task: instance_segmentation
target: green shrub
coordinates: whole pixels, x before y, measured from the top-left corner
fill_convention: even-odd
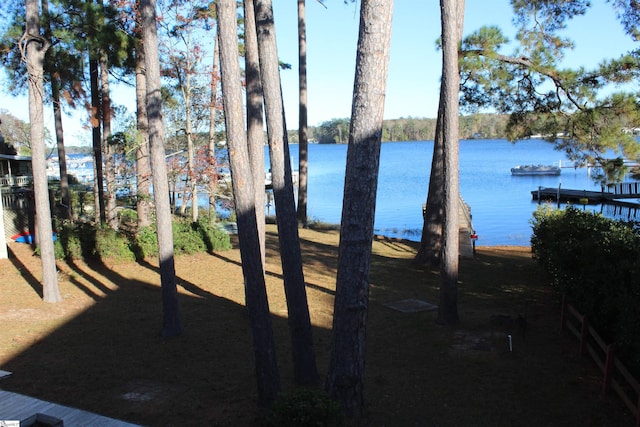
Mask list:
[[[571,302],[581,312],[589,317],[591,323],[607,341],[616,343],[618,353],[640,374],[640,332],[637,327],[640,322],[640,314],[637,308],[640,304],[640,236],[636,225],[606,218],[602,215],[571,208],[560,210],[544,208],[534,213],[533,226],[532,251],[548,274],[553,288],[559,294],[566,294]]]
[[[137,259],[143,259],[147,257],[154,257],[158,256],[158,245],[155,225],[152,225],[139,229],[133,240],[133,249]]]
[[[324,392],[308,389],[301,389],[293,392],[281,394],[271,408],[266,420],[266,425],[270,427],[313,427],[338,426],[342,425],[342,419],[340,407],[338,403],[330,399]]]
[[[138,219],[138,215],[136,210],[132,209],[124,209],[119,212],[120,222],[123,224],[136,224]]]
[[[81,222],[63,221],[57,227],[58,239],[63,250],[64,257],[71,260],[78,260],[92,256],[95,252],[95,230],[90,224]]]
[[[129,241],[125,234],[119,233],[112,229],[107,227],[101,227],[96,232],[96,240],[95,253],[99,258],[104,259],[108,258],[120,261],[131,261],[135,260],[135,256],[130,247]]]
[[[62,244],[58,238],[54,242],[54,255],[56,259],[64,259],[65,257],[65,253],[64,248]]]
[[[183,254],[192,254],[206,251],[206,246],[200,234],[196,229],[195,223],[193,223],[189,220],[180,218],[176,218],[173,222],[174,254],[178,255]]]
[[[195,225],[196,225],[196,229],[200,234],[202,239],[205,244],[208,251],[211,252],[230,250],[232,246],[230,239],[229,234],[213,225],[207,217],[200,217]]]

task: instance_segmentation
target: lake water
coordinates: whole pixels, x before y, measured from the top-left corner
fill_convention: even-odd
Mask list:
[[[534,138],[513,143],[503,140],[464,140],[460,142],[460,194],[471,209],[474,228],[479,238],[476,244],[485,246],[508,245],[529,245],[531,234],[530,221],[538,203],[533,201],[531,193],[540,186],[547,187],[598,191],[600,187],[590,178],[586,169],[563,168],[560,176],[512,176],[509,169],[520,164],[557,164],[560,160],[570,165],[563,153],[555,151],[550,143]],[[399,237],[416,241],[420,240],[423,223],[422,216],[422,206],[426,200],[433,145],[433,141],[382,143],[375,223],[375,233],[391,237]],[[329,145],[309,144],[308,215],[311,220],[339,224],[341,216],[347,145]],[[290,145],[292,165],[297,169],[298,161],[298,145]],[[82,166],[92,178],[93,172],[89,163],[82,162]],[[205,196],[199,196],[199,204],[206,207],[209,199]],[[268,148],[265,147],[265,161],[268,170]],[[599,210],[598,206],[588,208]]]
[[[531,192],[540,186],[547,187],[586,190],[600,190],[599,186],[591,180],[586,169],[563,168],[560,176],[512,176],[509,169],[520,164],[557,164],[560,160],[570,165],[563,153],[554,150],[551,144],[542,140],[532,139],[513,143],[503,140],[463,140],[460,144],[460,192],[466,203],[470,205],[474,228],[479,237],[477,245],[529,245],[531,234],[530,221],[538,203],[533,201]],[[419,242],[423,223],[422,207],[426,199],[433,145],[432,141],[382,143],[375,223],[375,233],[391,237],[400,237]],[[308,215],[310,219],[336,224],[340,222],[342,203],[347,146],[310,144],[309,148],[308,185]],[[290,149],[293,166],[297,169],[298,159],[298,145],[291,145]]]

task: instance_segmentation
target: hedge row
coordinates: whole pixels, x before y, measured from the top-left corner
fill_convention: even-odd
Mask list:
[[[64,221],[57,225],[57,239],[55,243],[56,258],[77,259],[113,259],[121,261],[141,260],[148,257],[156,257],[158,253],[157,236],[155,225],[132,231],[123,226],[118,232],[106,226],[96,227],[90,223],[82,222]],[[211,224],[208,219],[201,219],[194,223],[186,219],[175,217],[173,223],[174,254],[178,255],[205,252],[225,251],[231,248],[230,238],[228,234]]]
[[[549,275],[552,287],[559,294],[566,294],[570,302],[589,318],[591,323],[607,341],[615,343],[618,355],[634,368],[635,373],[640,373],[640,281],[640,235],[637,224],[609,219],[599,214],[570,207],[563,210],[544,207],[535,212],[532,222],[533,227],[532,248],[534,255]]]

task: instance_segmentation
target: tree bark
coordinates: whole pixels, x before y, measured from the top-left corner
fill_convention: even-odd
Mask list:
[[[191,54],[189,51],[186,56],[186,72],[184,78],[184,85],[181,85],[181,88],[185,105],[185,131],[187,142],[187,156],[188,178],[189,192],[191,195],[191,216],[192,222],[196,222],[198,218],[198,205],[197,186],[195,168],[195,149],[193,141],[192,118],[192,92],[191,75],[193,66]],[[188,38],[187,49],[189,49],[191,42],[190,35]],[[187,203],[186,197],[183,201],[183,208],[185,208]]]
[[[306,21],[305,6],[306,0],[298,0],[298,35],[299,57],[299,157],[298,180],[298,199],[297,214],[298,222],[306,227],[308,219],[307,214],[308,162],[308,142],[307,87],[307,64],[306,41]]]
[[[156,20],[156,0],[141,0],[140,5],[146,68],[147,108],[149,131],[149,139],[153,180],[153,190],[156,209],[156,218],[162,297],[163,315],[162,336],[169,337],[180,335],[183,329],[180,319],[176,281],[173,245],[172,222],[169,198],[169,191],[165,158],[161,87]]]
[[[213,66],[211,78],[211,93],[209,109],[209,148],[208,152],[210,165],[217,167],[216,152],[216,137],[215,133],[217,110],[217,89],[219,78],[219,72],[218,68],[219,58],[219,32],[217,26],[214,36],[214,45]],[[215,222],[216,214],[216,201],[215,194],[217,180],[213,182],[209,182],[209,215],[211,223]]]
[[[136,173],[137,183],[136,187],[137,199],[137,203],[136,207],[138,216],[138,229],[151,225],[151,194],[150,187],[151,173],[149,153],[149,136],[148,121],[146,103],[146,77],[144,48],[141,33],[142,29],[138,28],[138,37],[136,45],[135,60],[136,84],[136,101],[137,111],[136,115],[139,143],[136,150]],[[139,9],[137,13],[139,16]]]
[[[440,107],[443,103],[443,95],[441,90],[438,112],[437,114],[435,135],[427,199],[425,208],[423,228],[420,246],[415,258],[415,262],[419,264],[430,264],[434,266],[440,265],[442,247],[444,206],[444,161],[442,128],[443,114],[442,108]]]
[[[255,19],[255,12],[253,0],[244,0],[245,18],[245,70],[246,92],[247,128],[247,138],[255,191],[255,202],[256,216],[263,266],[265,262],[265,179],[263,112],[263,93],[261,80],[257,37]]]
[[[73,210],[71,205],[71,201],[65,151],[61,101],[60,92],[60,80],[56,72],[49,68],[48,76],[50,80],[52,99],[57,149],[59,164],[60,187],[61,207],[60,214],[65,219],[71,219],[73,216]],[[43,0],[41,4],[43,16],[47,17],[45,30],[45,38],[52,41],[52,33],[49,15],[48,0]]]
[[[118,230],[117,206],[115,188],[115,148],[110,142],[112,132],[111,129],[111,106],[108,57],[102,49],[100,52],[100,79],[101,83],[100,92],[102,119],[102,151],[105,155],[105,159],[106,203],[106,221],[110,228],[114,230]]]
[[[56,76],[49,74],[52,93],[52,99],[54,116],[57,150],[59,162],[60,185],[61,201],[62,208],[61,210],[63,218],[70,219],[74,217],[71,201],[68,174],[66,160],[66,152],[64,142],[64,136],[61,105],[59,81]]]
[[[221,76],[230,165],[233,182],[233,190],[238,226],[238,234],[245,284],[247,307],[252,329],[259,399],[262,404],[268,404],[274,401],[280,390],[280,381],[264,277],[259,244],[255,210],[254,188],[244,124],[240,67],[238,60],[237,47],[236,0],[218,0],[216,4],[218,17],[220,50]]]
[[[393,0],[362,0],[351,125],[347,158],[341,226],[333,326],[333,343],[327,385],[329,394],[341,403],[347,415],[353,417],[361,416],[364,405],[364,383],[365,349],[369,285],[369,279],[382,130],[382,125],[390,45]]]
[[[106,217],[104,201],[104,194],[103,165],[101,129],[100,95],[99,94],[99,71],[98,60],[92,57],[93,53],[89,52],[89,64],[90,72],[91,104],[90,119],[92,130],[92,143],[94,162],[94,220],[96,224],[100,224],[106,221]]]
[[[433,266],[440,266],[442,255],[444,233],[443,229],[444,225],[445,181],[443,124],[444,116],[445,95],[441,87],[439,99],[439,104],[437,116],[433,152],[427,198],[425,209],[422,235],[419,249],[414,260],[417,264],[429,264]],[[458,41],[462,38],[463,15],[457,18],[456,27]]]
[[[275,27],[271,0],[254,0],[260,61],[260,69],[264,98],[273,189],[276,208],[279,240],[292,348],[295,382],[301,385],[317,385],[318,377],[304,277],[299,239],[290,160],[279,72],[279,61],[277,52]]]
[[[459,223],[458,218],[460,205],[459,186],[459,97],[460,75],[458,61],[459,43],[462,31],[462,19],[464,12],[464,0],[441,0],[442,44],[443,54],[441,98],[443,113],[442,129],[443,139],[444,169],[444,218],[440,298],[437,323],[442,324],[456,324],[459,320],[457,305],[457,289],[459,258]]]
[[[43,90],[43,64],[46,51],[50,43],[40,35],[40,28],[39,5],[38,0],[26,0],[26,29],[21,41],[21,48],[26,54],[26,59],[28,78],[30,129],[30,140],[32,155],[32,168],[34,184],[36,219],[36,236],[40,249],[40,256],[42,269],[43,301],[55,303],[62,300],[58,285],[52,231],[50,202],[46,169],[46,158],[44,137]]]

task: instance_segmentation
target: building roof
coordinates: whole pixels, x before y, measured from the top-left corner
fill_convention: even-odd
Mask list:
[[[8,154],[0,154],[0,159],[10,160],[23,161],[31,161],[31,157],[29,156],[10,155]]]

